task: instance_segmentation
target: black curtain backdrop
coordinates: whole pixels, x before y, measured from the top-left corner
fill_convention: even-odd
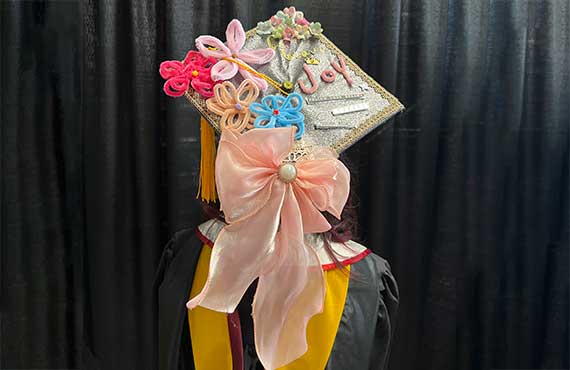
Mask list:
[[[402,295],[390,365],[391,370],[561,369],[568,368],[569,326],[568,209],[570,4],[567,0],[521,1],[394,1],[307,0],[294,3],[311,20],[320,20],[328,37],[405,103],[407,110],[347,153],[357,173],[354,184],[359,198],[363,242],[391,262]],[[181,59],[199,34],[222,35],[229,20],[236,17],[249,28],[290,3],[274,1],[169,0],[89,1],[0,2],[1,151],[1,264],[0,369],[156,369],[155,333],[156,327],[152,282],[162,248],[174,231],[200,223],[202,213],[195,199],[199,146],[198,114],[188,103],[163,96],[157,67],[163,59]]]

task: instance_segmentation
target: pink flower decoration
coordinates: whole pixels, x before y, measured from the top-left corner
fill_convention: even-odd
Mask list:
[[[272,16],[270,19],[271,22],[273,26],[277,26],[281,24],[282,23],[282,19],[276,16]]]
[[[177,97],[181,96],[187,91],[190,86],[200,94],[207,98],[213,96],[213,87],[215,83],[211,78],[210,71],[216,62],[216,58],[206,58],[196,51],[191,50],[187,54],[183,61],[173,60],[161,62],[159,71],[161,76],[167,80],[163,87],[164,92],[171,97]]]
[[[226,37],[227,41],[225,44],[217,38],[209,35],[199,36],[196,40],[196,46],[203,56],[216,58],[220,60],[211,68],[211,78],[215,81],[228,80],[234,77],[239,70],[244,79],[252,79],[261,90],[267,90],[267,82],[263,79],[251,73],[235,63],[222,59],[227,58],[232,58],[244,64],[264,64],[269,62],[275,55],[275,51],[270,48],[242,51],[241,50],[245,43],[246,37],[243,27],[237,19],[233,19],[228,25],[226,32]]]
[[[283,40],[288,41],[295,37],[295,33],[294,29],[290,27],[286,27],[283,32]]]
[[[299,18],[296,20],[296,24],[303,25],[309,25],[309,22],[304,18]]]
[[[296,12],[296,8],[292,6],[291,7],[287,7],[283,9],[283,12],[289,16],[292,17],[294,16]]]

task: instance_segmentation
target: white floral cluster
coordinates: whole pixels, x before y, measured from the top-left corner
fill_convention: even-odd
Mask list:
[[[308,39],[313,35],[320,34],[323,30],[319,22],[310,22],[305,19],[303,12],[295,10],[295,7],[288,7],[278,12],[268,20],[257,24],[257,33],[261,35],[269,35],[275,39],[289,42],[293,39],[297,39],[304,40]]]

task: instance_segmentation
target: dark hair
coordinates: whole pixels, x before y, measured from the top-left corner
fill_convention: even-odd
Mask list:
[[[341,218],[340,220],[327,212],[323,212],[324,216],[331,225],[331,229],[322,234],[324,241],[324,247],[327,254],[335,264],[337,268],[344,269],[344,265],[337,258],[330,243],[332,242],[345,243],[353,239],[357,238],[358,230],[358,215],[357,208],[354,204],[354,197],[351,190],[351,192],[346,204],[341,214]]]

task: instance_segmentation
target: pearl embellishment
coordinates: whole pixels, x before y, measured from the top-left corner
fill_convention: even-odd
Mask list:
[[[285,183],[289,183],[296,179],[297,173],[297,171],[295,165],[290,163],[286,163],[284,164],[283,164],[279,167],[278,172],[279,179]]]

